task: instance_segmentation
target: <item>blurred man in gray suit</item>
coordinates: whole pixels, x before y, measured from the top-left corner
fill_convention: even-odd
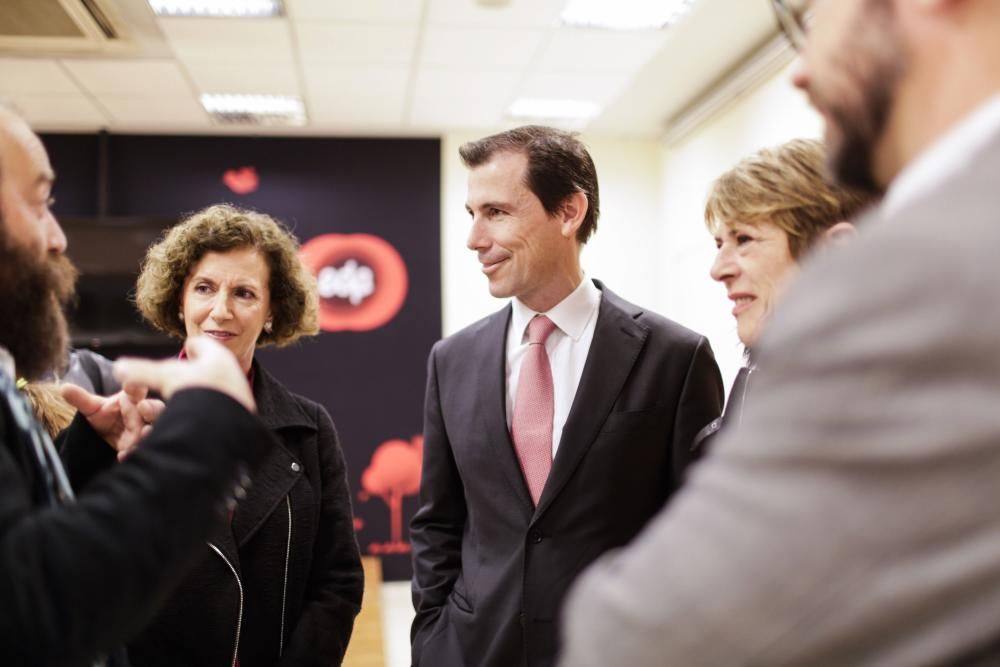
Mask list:
[[[815,0],[809,22],[784,2],[774,1],[785,29],[801,53],[794,80],[824,116],[834,172],[842,182],[887,191],[882,208],[860,223],[861,237],[848,248],[827,253],[808,265],[763,334],[755,395],[738,430],[724,434],[672,503],[632,545],[597,562],[577,583],[566,609],[564,665],[880,665],[997,664],[1000,647],[1000,309],[997,305],[997,252],[1000,247],[1000,3],[995,0]]]

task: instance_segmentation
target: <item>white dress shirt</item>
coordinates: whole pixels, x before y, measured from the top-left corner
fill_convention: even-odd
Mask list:
[[[997,132],[1000,127],[1000,93],[985,102],[937,139],[903,170],[892,183],[885,196],[882,207],[883,218],[890,216],[953,173],[964,167],[978,148],[986,144]]]
[[[554,408],[552,436],[553,460],[560,442],[563,429],[578,388],[595,330],[601,295],[600,290],[585,276],[581,283],[574,291],[548,312],[538,313],[527,307],[515,297],[512,301],[512,315],[507,333],[506,374],[506,417],[508,429],[510,429],[522,361],[528,347],[527,326],[533,317],[539,314],[547,316],[557,327],[547,338],[545,345],[552,373]]]

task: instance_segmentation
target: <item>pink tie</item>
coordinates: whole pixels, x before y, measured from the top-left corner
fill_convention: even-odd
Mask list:
[[[529,345],[522,362],[514,404],[512,423],[512,437],[523,474],[527,482],[533,502],[537,505],[552,464],[553,395],[552,374],[544,344],[547,338],[556,328],[555,324],[545,316],[537,315],[528,325]]]

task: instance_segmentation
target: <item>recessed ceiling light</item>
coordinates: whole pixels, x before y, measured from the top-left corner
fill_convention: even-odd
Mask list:
[[[281,0],[149,0],[150,5],[156,14],[161,16],[190,17],[196,16],[221,17],[265,17],[280,16],[284,13]]]
[[[231,124],[286,125],[303,125],[306,121],[303,102],[298,98],[287,96],[220,94],[205,94],[201,96],[201,104],[218,122]]]
[[[660,29],[670,26],[691,10],[696,0],[615,0],[611,2],[607,0],[570,0],[561,16],[561,20],[565,25],[577,27],[599,28],[615,30],[641,30]]]
[[[537,99],[523,98],[515,101],[510,107],[508,113],[512,118],[546,120],[587,120],[597,115],[601,108],[598,104],[586,101],[561,99]]]

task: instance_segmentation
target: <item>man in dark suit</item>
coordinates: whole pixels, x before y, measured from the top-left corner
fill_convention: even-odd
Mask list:
[[[775,312],[759,344],[753,394],[738,429],[724,433],[672,503],[630,547],[600,561],[580,579],[567,605],[565,667],[692,665],[790,665],[863,667],[1000,665],[1000,307],[997,300],[997,255],[1000,244],[1000,5],[996,0],[815,0],[811,22],[805,22],[799,1],[773,0],[787,33],[802,53],[794,79],[824,116],[833,169],[842,182],[887,192],[880,208],[859,221],[857,242],[813,257]]]
[[[595,229],[600,208],[596,170],[586,148],[570,133],[530,125],[464,145],[459,152],[470,170],[467,205],[473,223],[467,245],[477,253],[493,297],[513,297],[510,305],[435,345],[430,355],[425,410],[424,456],[419,509],[410,527],[415,571],[413,585],[416,616],[412,630],[413,664],[425,667],[538,667],[553,664],[558,648],[558,617],[563,596],[576,575],[603,552],[629,542],[680,485],[695,433],[720,413],[724,396],[718,370],[707,339],[618,297],[600,282],[585,278],[580,263],[580,250]]]

